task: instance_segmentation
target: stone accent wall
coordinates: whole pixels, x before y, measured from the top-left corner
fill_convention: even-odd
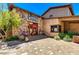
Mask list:
[[[26,21],[24,21],[22,25],[21,25],[17,28],[13,27],[12,32],[13,35],[17,35],[21,34],[21,31],[24,30],[28,32],[28,22]]]
[[[13,26],[12,33],[14,35],[19,35],[21,32],[21,30],[26,30],[24,31],[28,32],[28,34],[30,34],[28,26],[30,22],[31,23],[33,21],[23,20],[22,19],[23,24],[20,25],[19,28],[14,28]],[[38,34],[41,34],[39,33],[43,31],[43,24],[42,26],[43,22],[41,18],[39,18],[38,21]]]

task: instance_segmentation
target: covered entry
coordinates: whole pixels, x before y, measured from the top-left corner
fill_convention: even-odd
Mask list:
[[[69,32],[67,31],[75,32],[79,32],[79,21],[63,21],[63,25],[64,27],[63,28],[64,32]]]

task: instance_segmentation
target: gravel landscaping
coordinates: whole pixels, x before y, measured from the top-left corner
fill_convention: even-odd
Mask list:
[[[39,40],[29,42],[23,43],[16,45],[13,47],[14,46],[9,46],[7,47],[6,45],[2,46],[0,46],[0,55],[75,55],[79,54],[79,44],[74,43],[70,42],[66,42],[61,40],[55,40],[52,38],[47,38]]]

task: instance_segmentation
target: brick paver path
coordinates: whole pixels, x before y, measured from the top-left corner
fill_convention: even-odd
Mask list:
[[[12,48],[0,49],[0,54],[4,54],[3,55],[7,54],[10,55],[8,54],[16,55],[14,54],[21,55],[64,55],[62,54],[67,55],[72,55],[76,54],[74,55],[79,54],[79,44],[74,43],[70,42],[66,42],[61,40],[55,40],[52,38],[44,38],[44,39],[33,41],[25,43],[20,44],[18,45],[14,48]]]

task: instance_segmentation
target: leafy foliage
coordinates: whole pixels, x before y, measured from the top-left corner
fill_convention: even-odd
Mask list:
[[[12,27],[14,27],[18,28],[21,24],[21,18],[17,12],[16,14],[16,10],[11,10],[13,11],[8,11],[0,12],[0,29],[1,29],[6,32],[7,32],[7,34],[10,34],[12,31]],[[11,36],[7,35],[7,38],[5,38],[7,42],[8,41],[17,40],[19,38],[16,36],[9,35]]]
[[[66,34],[64,33],[60,33],[57,35],[61,38],[59,39],[63,39],[64,38]]]
[[[66,36],[62,39],[65,41],[71,42],[72,40],[71,36],[67,35],[64,35]]]
[[[11,37],[7,37],[5,41],[11,41],[18,40],[18,36],[9,36]]]
[[[5,31],[11,30],[10,29],[10,28],[15,27],[19,27],[21,23],[21,19],[19,15],[20,14],[17,14],[15,10],[11,11],[0,12],[0,28],[4,30]]]

